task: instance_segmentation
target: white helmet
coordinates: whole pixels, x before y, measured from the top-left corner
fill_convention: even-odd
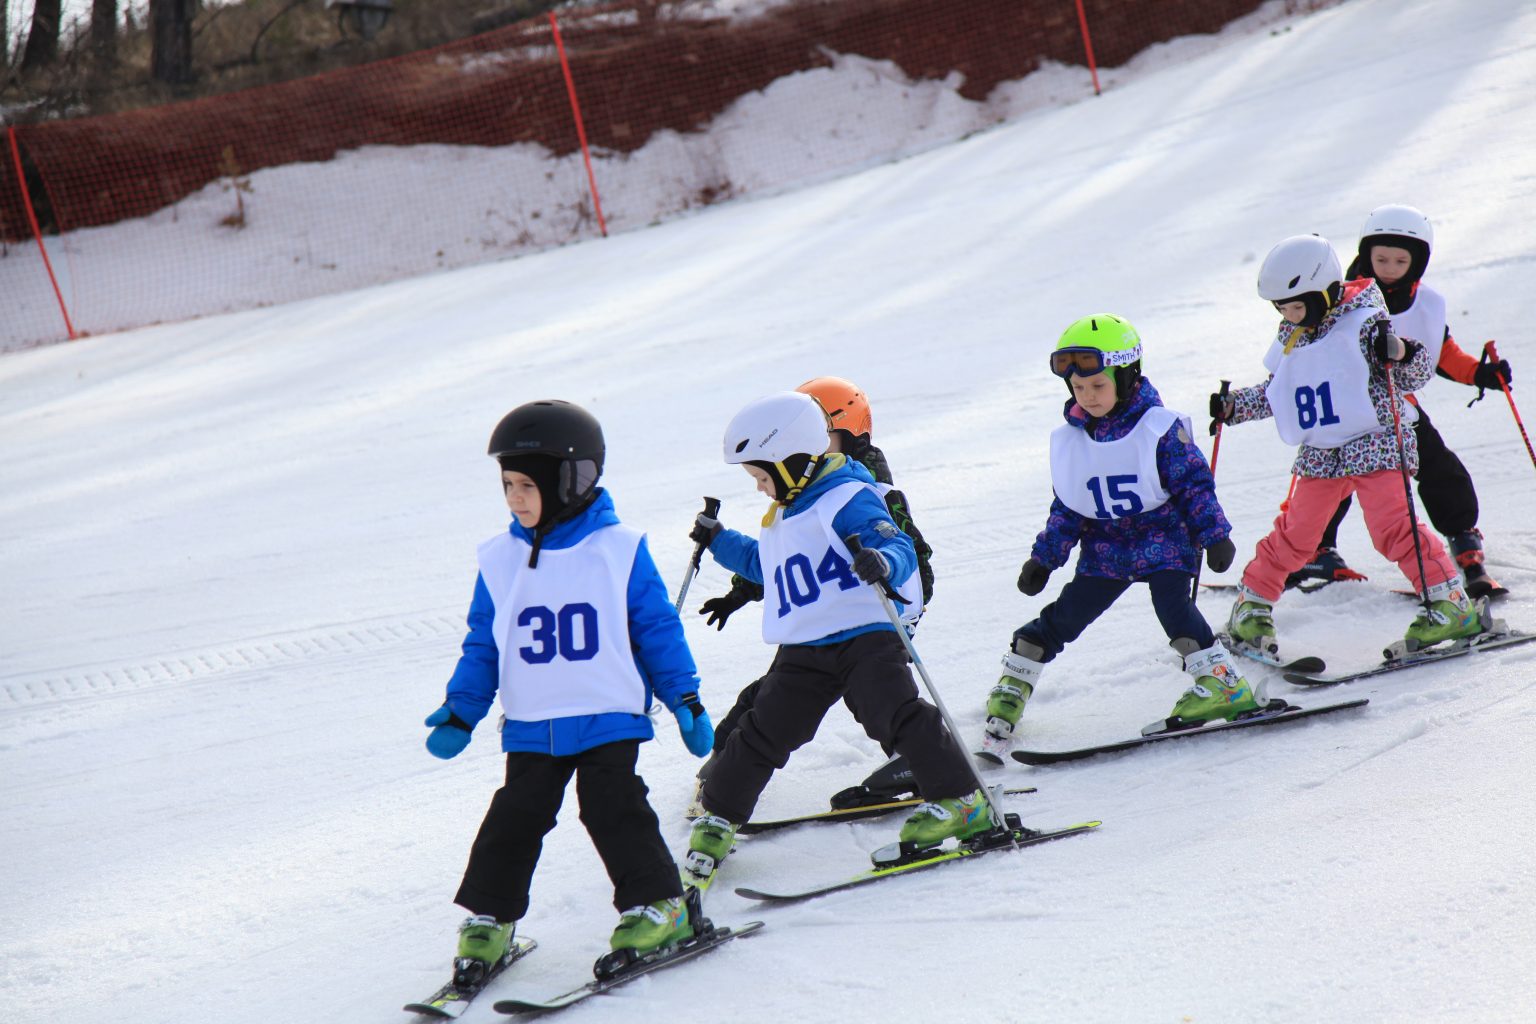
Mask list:
[[[738,412],[727,427],[723,441],[724,461],[728,464],[740,464],[750,462],[781,463],[787,458],[799,454],[814,458],[825,454],[830,444],[826,415],[813,397],[799,392],[782,392],[755,400]]]
[[[1329,297],[1330,302],[1337,299],[1332,287],[1342,284],[1343,275],[1341,263],[1331,244],[1318,234],[1291,236],[1277,244],[1264,259],[1258,278],[1258,294],[1271,303],[1289,299],[1308,293],[1317,292]]]
[[[1432,250],[1434,243],[1433,229],[1427,217],[1419,210],[1411,206],[1400,204],[1389,204],[1377,208],[1369,214],[1360,233],[1362,241],[1373,236],[1389,235],[1421,241],[1427,250]]]

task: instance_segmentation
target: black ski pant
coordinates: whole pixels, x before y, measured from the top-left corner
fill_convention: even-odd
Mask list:
[[[567,757],[523,752],[507,753],[505,785],[495,793],[475,841],[455,902],[474,914],[488,914],[503,922],[519,920],[527,913],[531,880],[541,852],[543,838],[555,825],[567,786],[574,773],[581,818],[615,888],[614,907],[619,910],[682,895],[679,871],[661,836],[658,819],[647,801],[648,788],[635,770],[640,740],[611,742]]]
[[[1025,639],[1044,649],[1043,662],[1050,662],[1071,642],[1075,640],[1132,585],[1132,581],[1074,574],[1055,600],[1044,608],[1036,619],[1018,629],[1014,635]],[[1157,618],[1170,639],[1191,638],[1204,650],[1216,642],[1214,634],[1192,599],[1193,575],[1176,570],[1165,570],[1152,573],[1140,580],[1148,585]]]
[[[931,800],[962,796],[976,789],[964,751],[949,733],[937,708],[920,698],[904,646],[893,630],[866,633],[838,643],[818,646],[788,645],[779,647],[769,671],[759,684],[750,707],[743,712],[704,782],[701,801],[708,812],[736,823],[747,823],[773,772],[785,766],[792,752],[811,740],[829,708],[840,698],[871,738],[909,759],[923,797]]]
[[[1447,447],[1425,409],[1419,406],[1419,419],[1413,426],[1419,454],[1418,492],[1426,517],[1437,532],[1449,538],[1471,530],[1477,525],[1480,510],[1478,500],[1470,474],[1458,456]],[[1337,547],[1338,528],[1352,505],[1352,497],[1346,497],[1326,529],[1320,545],[1324,547]]]

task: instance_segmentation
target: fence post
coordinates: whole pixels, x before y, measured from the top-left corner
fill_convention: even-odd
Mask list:
[[[64,322],[69,339],[76,340],[77,335],[71,321],[45,245],[42,238],[26,181],[16,136],[15,126],[8,127],[9,144],[14,164],[18,185],[29,224],[40,251],[46,271],[56,297]]]
[[[1090,33],[1083,0],[1076,0],[1076,6],[1081,30],[1084,42],[1087,62],[1090,69],[1095,95],[1101,95],[1100,83],[1097,75],[1096,64],[1092,46]]]
[[[593,171],[587,139],[578,99],[562,38],[555,13],[551,9],[548,13],[548,18],[553,34],[571,105],[595,210],[601,234],[607,236],[606,226]]]

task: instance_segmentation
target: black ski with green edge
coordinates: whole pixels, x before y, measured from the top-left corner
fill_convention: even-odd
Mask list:
[[[785,819],[762,821],[750,821],[739,827],[737,835],[752,835],[812,823],[836,823],[884,816],[900,810],[914,809],[922,803],[921,798],[892,800],[856,807],[823,811]],[[1005,794],[1012,795],[1037,792],[1033,786],[1003,790]]]
[[[549,1000],[505,999],[493,1003],[493,1010],[506,1015],[528,1015],[548,1013],[574,1005],[594,996],[607,992],[643,975],[693,959],[737,938],[755,933],[763,927],[763,922],[755,921],[736,927],[717,927],[701,915],[692,919],[704,926],[696,937],[652,954],[636,957],[632,951],[623,950],[604,955],[593,968],[597,979]],[[699,905],[697,898],[690,898],[690,910],[697,909]]]
[[[735,888],[736,894],[746,898],[774,904],[794,902],[860,887],[889,878],[910,874],[942,865],[956,863],[993,852],[1034,845],[1088,832],[1098,827],[1102,822],[1092,821],[1048,831],[1040,831],[1022,827],[1016,814],[1007,814],[1008,828],[978,836],[950,848],[918,850],[907,844],[893,844],[875,852],[876,867],[844,880],[797,892],[773,893],[745,887]]]
[[[472,963],[456,965],[455,977],[427,999],[417,1003],[408,1003],[402,1008],[406,1011],[441,1019],[455,1019],[465,1013],[474,997],[512,964],[535,949],[538,943],[533,938],[515,937],[507,955],[480,975],[471,969]]]
[[[1471,639],[1388,658],[1371,668],[1335,676],[1321,676],[1303,673],[1287,672],[1283,676],[1287,681],[1300,686],[1316,687],[1337,685],[1429,664],[1461,656],[1499,650],[1536,640],[1536,634],[1508,631],[1500,633],[1486,633]]]
[[[1228,732],[1233,730],[1278,724],[1316,715],[1363,707],[1369,702],[1364,698],[1316,707],[1300,707],[1281,700],[1272,700],[1264,710],[1229,722],[1218,721],[1199,726],[1157,729],[1136,738],[1100,745],[1062,751],[1014,751],[1011,755],[1015,760],[1028,765],[1039,766],[1085,759],[1100,755],[1127,751],[1165,740]]]

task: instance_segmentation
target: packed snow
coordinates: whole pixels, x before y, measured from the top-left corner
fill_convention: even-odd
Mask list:
[[[1219,379],[1257,383],[1276,316],[1253,292],[1258,260],[1283,235],[1318,230],[1349,254],[1365,213],[1383,202],[1411,202],[1435,219],[1432,271],[1464,348],[1498,338],[1522,400],[1536,376],[1525,297],[1536,260],[1523,219],[1536,199],[1528,98],[1536,91],[1536,10],[1520,0],[1353,0],[1128,78],[1099,98],[1049,108],[904,162],[608,239],[326,298],[9,354],[0,359],[0,863],[0,1018],[166,1024],[390,1021],[445,979],[462,911],[450,904],[471,839],[503,768],[491,728],[451,763],[427,755],[421,719],[440,704],[475,577],[474,546],[508,519],[485,441],[501,414],[530,398],[568,397],[600,417],[610,445],[605,480],[624,519],[645,529],[670,587],[681,584],[690,522],[704,494],[722,497],[726,524],[750,529],[763,509],[746,475],[720,461],[722,427],[747,400],[828,372],[857,380],[874,400],[875,433],[936,552],[937,592],[917,644],[970,742],[1007,641],[1071,576],[1062,569],[1037,599],[1018,595],[1013,582],[1051,501],[1045,441],[1066,396],[1044,358],[1063,326],[1087,312],[1116,311],[1142,330],[1148,374],[1171,406],[1200,415]],[[1367,695],[1366,709],[1049,769],[1002,768],[997,781],[1039,789],[1006,804],[1038,828],[1102,818],[1098,832],[780,909],[737,898],[733,886],[794,887],[853,874],[896,832],[898,818],[744,838],[707,900],[718,922],[767,921],[762,933],[568,1011],[569,1020],[1263,1022],[1518,1022],[1536,1015],[1536,796],[1532,789],[1536,649],[1520,648],[1305,694],[1255,666],[1273,693],[1307,703]],[[1126,738],[1167,712],[1186,681],[1138,587],[1050,666],[1020,728],[1027,746],[1053,748]],[[1535,470],[1505,400],[1437,379],[1422,399],[1478,483],[1491,570],[1514,592],[1497,609],[1513,625],[1536,630]],[[616,920],[607,879],[570,801],[546,846],[522,932],[541,942],[463,1018],[489,1023],[495,998],[554,995],[584,980]],[[1399,573],[1373,552],[1357,512],[1343,530],[1346,557],[1371,579],[1285,599],[1276,610],[1284,650],[1324,655],[1335,669],[1365,668],[1414,616]],[[1285,495],[1291,454],[1264,423],[1224,433],[1216,480],[1241,552],[1231,582]],[[764,793],[762,817],[813,810],[878,764],[879,752],[840,707]],[[749,611],[717,633],[691,611],[728,581],[709,563],[690,591],[686,628],[716,717],[770,661]],[[694,767],[666,716],[640,760],[668,840],[680,852]],[[1228,594],[1201,598],[1208,619],[1225,619]]]

